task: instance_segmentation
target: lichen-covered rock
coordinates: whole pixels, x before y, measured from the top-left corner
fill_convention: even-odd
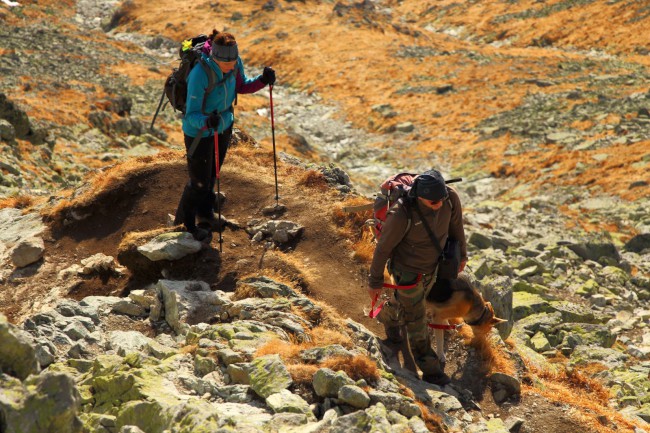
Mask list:
[[[29,334],[9,323],[4,315],[0,314],[0,371],[13,376],[21,380],[25,379],[31,374],[39,373],[39,366],[34,348],[32,345],[32,339]]]
[[[595,363],[602,364],[608,368],[613,368],[628,360],[629,356],[615,349],[585,345],[577,345],[574,349],[570,357],[570,365],[586,365]]]
[[[538,295],[525,292],[515,292],[513,295],[512,309],[513,313],[513,319],[517,321],[525,317],[535,314],[554,311],[550,303]]]
[[[251,389],[257,393],[261,397],[266,398],[273,394],[278,393],[287,388],[294,382],[286,367],[278,355],[268,355],[254,359],[249,365],[248,373],[250,380]]]
[[[337,397],[340,388],[346,385],[355,385],[354,381],[348,377],[346,373],[342,371],[335,372],[328,368],[321,368],[313,375],[313,386],[316,394],[322,397]]]
[[[40,375],[32,375],[23,383],[6,375],[0,375],[0,417],[2,421],[3,431],[10,432],[30,433],[59,432],[80,433],[83,427],[78,415],[80,408],[80,396],[73,379],[68,374],[47,372]]]
[[[370,403],[370,398],[366,392],[361,388],[355,385],[345,385],[339,389],[338,394],[338,399],[342,402],[356,408],[360,409],[364,409],[368,407]]]
[[[490,302],[494,310],[496,316],[507,321],[496,326],[500,336],[504,340],[509,337],[514,323],[513,314],[513,296],[512,280],[504,276],[498,276],[500,277],[485,279],[481,281],[471,280],[472,284],[482,293],[486,301]]]
[[[243,285],[249,286],[254,288],[261,297],[268,298],[278,297],[293,298],[298,297],[298,294],[293,289],[286,285],[275,281],[270,278],[263,276],[258,277],[249,277],[238,282],[238,286]]]
[[[267,405],[272,409],[274,413],[282,413],[284,412],[302,414],[306,415],[309,419],[315,421],[315,418],[307,402],[303,398],[298,395],[294,394],[284,388],[280,392],[272,394],[266,398]]]
[[[386,408],[380,404],[369,408],[364,411],[356,411],[346,415],[336,418],[332,423],[330,433],[343,433],[382,432],[389,433],[393,431],[387,417],[387,413]]]

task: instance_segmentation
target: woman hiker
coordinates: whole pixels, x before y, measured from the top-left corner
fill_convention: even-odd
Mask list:
[[[197,240],[210,242],[212,230],[221,230],[223,224],[216,217],[213,211],[217,198],[213,190],[216,178],[215,149],[214,133],[218,135],[218,160],[220,169],[231,141],[234,118],[233,104],[237,94],[253,93],[275,82],[275,71],[270,67],[264,67],[262,74],[255,78],[247,78],[235,38],[232,34],[214,30],[201,55],[217,84],[204,100],[204,95],[210,81],[205,69],[198,61],[187,78],[187,104],[182,126],[188,161],[189,180],[184,189],[176,213],[175,224],[184,224],[187,231],[191,233]]]

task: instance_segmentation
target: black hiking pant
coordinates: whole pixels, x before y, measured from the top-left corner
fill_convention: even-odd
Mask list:
[[[216,176],[215,161],[215,145],[213,136],[204,137],[200,139],[192,156],[188,154],[194,138],[185,134],[184,138],[187,156],[189,180],[184,189],[176,212],[174,224],[179,224],[183,223],[188,231],[193,231],[196,227],[196,217],[210,219],[214,217],[213,210],[216,196],[214,189]],[[232,127],[218,135],[219,161],[219,170],[223,164],[232,136]]]

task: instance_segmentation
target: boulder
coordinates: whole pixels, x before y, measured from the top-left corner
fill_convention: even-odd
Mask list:
[[[45,251],[45,247],[43,239],[39,237],[31,237],[20,240],[15,246],[11,252],[11,259],[13,263],[17,268],[21,268],[27,266],[36,262],[42,258]]]
[[[291,385],[293,381],[286,367],[278,355],[268,355],[254,359],[249,365],[248,373],[250,380],[251,389],[263,398],[267,398],[273,394],[278,393],[286,389]]]
[[[32,344],[32,339],[30,335],[9,323],[4,315],[0,314],[0,371],[22,380],[26,379],[29,375],[38,373],[40,368],[36,356],[35,350]]]

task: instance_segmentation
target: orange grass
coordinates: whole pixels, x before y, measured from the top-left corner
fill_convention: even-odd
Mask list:
[[[9,208],[26,209],[33,205],[35,201],[34,197],[26,195],[19,194],[19,195],[4,198],[0,199],[0,209]]]
[[[361,379],[365,379],[373,382],[379,379],[379,370],[375,362],[365,356],[357,355],[350,357],[340,356],[328,358],[321,363],[321,367],[329,368],[335,371],[343,371],[351,378],[356,381]]]
[[[319,191],[323,192],[329,189],[327,181],[325,177],[321,172],[314,170],[307,170],[302,175],[298,181],[298,185],[306,186],[306,187],[315,189]]]
[[[313,377],[315,373],[319,370],[319,366],[308,364],[287,364],[287,369],[291,376],[294,383],[298,385],[311,385],[313,381]]]
[[[370,263],[375,250],[374,237],[370,231],[369,227],[365,224],[367,220],[373,218],[372,210],[356,212],[347,212],[342,209],[347,206],[355,206],[368,204],[369,200],[361,197],[350,197],[334,208],[333,215],[334,222],[337,224],[339,233],[342,237],[352,240],[353,244],[354,258],[363,263]]]

